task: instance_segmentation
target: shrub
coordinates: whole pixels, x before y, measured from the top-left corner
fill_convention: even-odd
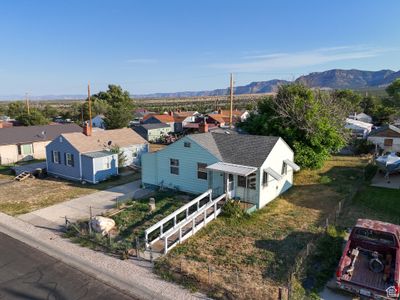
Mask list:
[[[228,217],[226,218],[237,219],[242,218],[245,214],[244,210],[240,207],[239,202],[234,200],[229,200],[223,207],[222,212],[223,216]]]
[[[373,152],[375,148],[375,145],[369,141],[364,139],[358,140],[360,139],[354,139],[351,145],[353,149],[354,153],[354,154],[358,155],[363,154],[368,154]]]

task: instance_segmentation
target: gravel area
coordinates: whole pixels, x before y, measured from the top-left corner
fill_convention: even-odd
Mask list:
[[[194,294],[174,284],[162,280],[152,273],[152,266],[149,262],[139,261],[136,262],[132,260],[124,261],[108,256],[100,252],[96,252],[89,249],[81,247],[68,241],[52,231],[36,227],[19,219],[0,213],[0,231],[29,245],[86,273],[127,292],[140,299],[207,299],[207,297],[198,293]]]

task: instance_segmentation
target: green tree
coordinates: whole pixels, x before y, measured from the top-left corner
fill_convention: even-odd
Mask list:
[[[39,110],[35,109],[31,109],[29,114],[26,112],[23,113],[18,116],[17,116],[16,120],[20,122],[22,125],[26,126],[41,125],[45,125],[49,124],[49,119],[46,118]]]
[[[386,88],[386,91],[389,96],[389,97],[387,100],[387,105],[399,108],[400,106],[400,78],[399,78],[395,80]]]
[[[332,97],[334,97],[337,101],[341,102],[339,104],[343,106],[343,108],[347,109],[349,113],[353,113],[359,111],[360,107],[360,102],[362,101],[362,97],[359,94],[347,89],[348,90],[337,90],[332,93]]]
[[[15,118],[24,113],[27,111],[25,104],[21,101],[15,101],[17,102],[12,102],[8,104],[8,106],[7,113],[9,117],[14,118]]]
[[[121,168],[125,163],[127,159],[126,155],[124,153],[117,144],[113,146],[112,145],[110,149],[112,153],[114,153],[118,154],[118,167]]]
[[[47,118],[54,118],[58,116],[59,114],[57,110],[57,109],[52,106],[48,104],[46,104],[41,111],[44,117],[45,116]]]
[[[123,128],[128,126],[129,123],[132,119],[132,112],[134,108],[133,102],[130,97],[128,92],[123,90],[120,86],[116,85],[109,85],[107,92],[100,92],[92,97],[94,103],[98,101],[104,101],[107,105],[107,111],[104,112],[106,128],[109,129]]]
[[[361,100],[359,105],[363,112],[373,117],[376,111],[379,102],[377,98],[373,96],[364,96]]]
[[[258,114],[253,114],[244,122],[240,124],[243,129],[253,134],[281,136],[294,149],[296,162],[301,166],[307,168],[318,168],[322,166],[324,161],[329,158],[330,154],[338,151],[344,146],[348,138],[348,134],[344,127],[344,122],[348,112],[345,103],[338,102],[336,97],[331,94],[312,90],[300,84],[291,84],[280,87],[276,96],[266,98],[258,104]]]

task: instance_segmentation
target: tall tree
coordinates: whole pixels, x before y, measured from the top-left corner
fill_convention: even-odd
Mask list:
[[[386,88],[386,91],[389,96],[389,97],[386,104],[390,106],[400,108],[400,78],[399,78],[395,80]]]
[[[39,110],[35,109],[31,109],[29,114],[26,112],[21,114],[16,118],[22,125],[26,126],[41,125],[45,125],[49,124],[49,119],[46,118]]]
[[[132,112],[134,108],[133,102],[129,95],[129,92],[125,91],[118,85],[109,85],[107,92],[100,92],[92,97],[93,102],[102,101],[107,104],[107,108],[104,113],[105,117],[104,121],[107,129],[113,129],[127,127],[129,123],[132,119]]]
[[[9,117],[14,118],[15,118],[24,113],[27,112],[26,106],[25,106],[24,102],[20,101],[15,101],[17,102],[12,102],[8,104],[8,106],[7,113]]]
[[[300,84],[291,84],[280,87],[276,96],[264,99],[259,105],[257,114],[253,114],[240,126],[251,134],[272,135],[280,136],[294,148],[296,162],[303,167],[310,168],[319,168],[330,155],[330,154],[339,150],[345,145],[348,135],[344,127],[344,122],[348,112],[344,103],[338,102],[336,97],[331,94],[312,90]]]

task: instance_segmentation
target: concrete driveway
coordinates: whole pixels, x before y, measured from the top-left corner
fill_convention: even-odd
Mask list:
[[[90,215],[90,206],[92,209],[92,214],[97,215],[116,207],[117,201],[122,201],[134,198],[141,198],[150,192],[140,188],[141,184],[140,180],[134,182],[114,187],[110,189],[87,195],[64,202],[25,214],[19,216],[19,218],[36,226],[55,230],[59,230],[65,226],[65,216],[71,221],[88,218]]]

